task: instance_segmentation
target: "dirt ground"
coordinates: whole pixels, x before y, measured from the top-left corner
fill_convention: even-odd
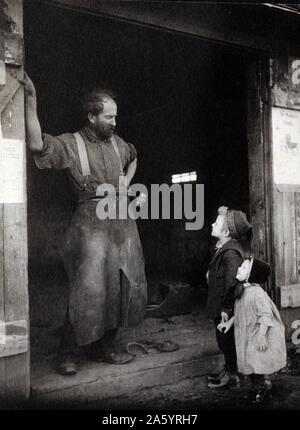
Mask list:
[[[291,343],[288,347],[288,362],[286,368],[272,378],[273,386],[271,399],[263,405],[254,405],[241,399],[242,395],[250,388],[248,378],[241,378],[240,388],[218,389],[211,390],[207,387],[206,376],[198,376],[180,379],[180,375],[174,374],[174,379],[167,377],[170,371],[170,362],[168,358],[161,371],[159,380],[148,381],[150,385],[146,388],[134,382],[136,389],[126,396],[124,390],[116,391],[113,397],[95,400],[88,399],[88,391],[82,391],[82,395],[87,399],[77,407],[74,403],[74,409],[100,411],[125,410],[129,411],[142,410],[157,411],[172,410],[191,411],[220,410],[300,410],[300,351]],[[142,328],[134,335],[139,339],[145,336],[150,339],[162,338],[174,339],[182,346],[178,352],[186,350],[190,353],[191,347],[195,344],[197,349],[206,350],[211,354],[217,352],[212,329],[207,322],[200,320],[197,315],[192,314],[170,318],[165,321],[158,319],[146,319]],[[39,403],[39,399],[32,398],[24,409],[49,409],[51,405]],[[158,359],[155,355],[151,368],[159,365]],[[53,378],[59,382],[57,375],[48,373]],[[64,397],[63,386],[62,391],[58,392],[58,396]],[[107,381],[102,377],[104,388]],[[80,373],[76,382],[80,383]],[[139,375],[135,371],[132,375]],[[98,388],[101,392],[101,383]],[[179,362],[182,357],[178,357]],[[64,409],[60,405],[59,409]]]
[[[87,410],[143,410],[179,410],[183,411],[194,410],[248,410],[300,410],[300,376],[285,375],[280,377],[274,382],[271,399],[263,405],[254,405],[241,399],[242,394],[246,392],[247,383],[243,382],[241,388],[236,388],[213,390],[207,389],[204,378],[194,378],[192,382],[188,380],[183,381],[175,385],[169,385],[162,388],[154,388],[140,391],[136,396],[128,398],[119,398],[109,399],[105,402],[97,403],[92,403],[86,406]]]
[[[183,411],[188,410],[242,410],[300,410],[300,354],[295,352],[294,348],[288,350],[288,363],[286,368],[279,374],[273,376],[272,381],[273,385],[271,399],[261,405],[254,405],[241,399],[242,395],[249,389],[249,382],[247,377],[241,378],[240,388],[212,389],[207,388],[206,377],[198,377],[185,380],[173,385],[142,390],[134,396],[110,399],[104,402],[98,403],[92,403],[87,405],[87,409],[112,410],[179,410]]]
[[[233,387],[225,389],[209,389],[207,386],[206,377],[204,376],[185,379],[175,384],[160,386],[139,390],[134,394],[127,396],[116,396],[104,400],[93,402],[88,402],[83,406],[76,408],[78,412],[83,411],[103,411],[107,412],[118,411],[128,411],[128,416],[132,416],[135,411],[155,411],[156,415],[165,411],[177,411],[195,413],[207,411],[224,411],[228,410],[253,411],[300,411],[300,354],[289,348],[287,367],[277,375],[272,376],[273,387],[271,399],[261,405],[255,405],[241,399],[242,395],[249,389],[249,381],[247,377],[241,378],[240,388]],[[36,410],[34,403],[29,402],[23,409]]]

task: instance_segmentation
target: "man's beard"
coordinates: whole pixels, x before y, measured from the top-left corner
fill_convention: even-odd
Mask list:
[[[95,134],[102,140],[107,140],[111,138],[114,132],[116,127],[115,126],[99,124],[94,124],[93,129],[94,127]]]

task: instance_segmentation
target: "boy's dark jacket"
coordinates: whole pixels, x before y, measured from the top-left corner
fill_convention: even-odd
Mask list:
[[[210,262],[208,270],[208,291],[207,314],[209,318],[216,318],[221,317],[222,310],[231,316],[233,313],[235,293],[236,286],[239,283],[236,277],[238,267],[242,264],[244,254],[241,246],[235,239],[231,239],[218,250]]]

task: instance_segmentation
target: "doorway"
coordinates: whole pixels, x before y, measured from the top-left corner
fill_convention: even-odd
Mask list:
[[[247,87],[246,70],[254,55],[250,52],[188,37],[134,26],[134,25],[27,1],[25,5],[25,32],[26,68],[37,88],[39,118],[44,131],[53,135],[76,131],[83,124],[78,101],[84,90],[101,84],[114,90],[119,96],[118,135],[135,145],[138,153],[138,167],[135,181],[150,187],[150,183],[171,184],[172,175],[193,171],[197,172],[197,183],[205,185],[205,223],[200,231],[187,231],[182,220],[140,220],[138,224],[145,257],[150,300],[155,301],[159,284],[163,281],[188,283],[201,290],[204,309],[206,286],[205,274],[215,243],[209,234],[219,206],[224,205],[249,212],[249,183],[247,125]],[[29,276],[32,350],[34,354],[48,355],[57,352],[59,328],[62,324],[67,303],[68,281],[61,261],[60,252],[66,230],[76,203],[64,172],[40,171],[34,166],[32,154],[28,153],[28,218],[29,240]]]

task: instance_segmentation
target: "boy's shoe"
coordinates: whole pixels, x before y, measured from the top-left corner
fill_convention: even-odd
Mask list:
[[[218,388],[225,388],[231,386],[239,386],[239,378],[237,374],[232,374],[228,372],[224,372],[226,373],[220,379],[215,382],[212,382],[214,381],[208,383],[208,388],[213,388],[211,389]]]
[[[212,382],[216,383],[216,382],[220,381],[221,378],[225,375],[226,371],[224,368],[218,373],[212,373],[207,375],[207,380],[208,382]]]

